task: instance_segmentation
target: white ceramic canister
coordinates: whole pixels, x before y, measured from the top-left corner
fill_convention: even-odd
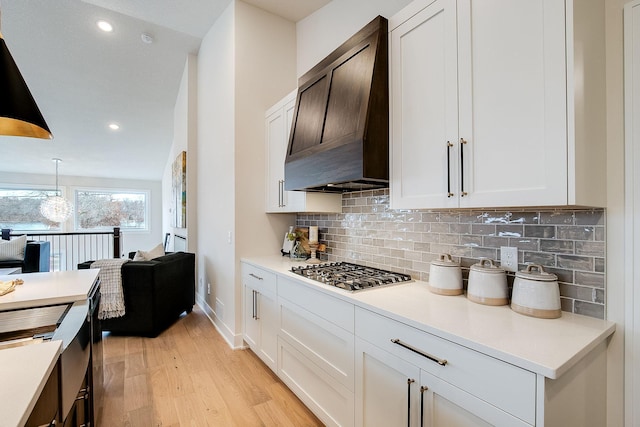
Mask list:
[[[453,260],[450,254],[441,254],[438,260],[431,261],[429,281],[429,288],[431,292],[442,295],[459,295],[463,293],[461,266]]]
[[[467,293],[467,298],[473,302],[486,305],[497,306],[508,304],[508,290],[506,274],[504,269],[495,265],[491,259],[483,258],[480,262],[473,265],[470,268]]]
[[[541,265],[531,264],[526,269],[516,273],[513,288],[511,308],[518,313],[534,317],[552,319],[561,317],[561,305],[560,300],[559,287],[556,274],[545,272]]]

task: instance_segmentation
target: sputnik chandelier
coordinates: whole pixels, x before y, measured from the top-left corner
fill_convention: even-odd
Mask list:
[[[48,198],[41,203],[40,208],[40,212],[44,217],[53,222],[60,223],[65,221],[73,214],[73,205],[67,200],[61,196],[58,187],[58,165],[61,160],[62,159],[56,158],[51,159],[56,163],[56,184],[55,195]]]

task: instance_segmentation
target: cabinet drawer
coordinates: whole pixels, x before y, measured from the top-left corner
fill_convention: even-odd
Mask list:
[[[285,340],[278,338],[279,353],[278,358],[278,374],[281,379],[305,404],[326,426],[352,426],[354,421],[354,393],[329,376],[321,369]]]
[[[278,294],[279,298],[284,298],[292,302],[310,312],[352,333],[354,330],[354,305],[339,299],[315,290],[287,278],[278,277]]]
[[[353,392],[354,386],[354,334],[349,332],[318,316],[284,299],[280,299],[280,336],[289,342],[308,358],[325,371],[329,375]]]
[[[356,313],[356,336],[414,364],[433,375],[493,405],[506,411],[530,424],[535,424],[536,382],[535,374],[499,360],[407,325],[363,309],[357,308]],[[399,340],[396,344],[392,340]]]
[[[276,275],[273,273],[246,263],[242,263],[242,276],[243,284],[259,291],[269,293],[275,296],[276,292]]]

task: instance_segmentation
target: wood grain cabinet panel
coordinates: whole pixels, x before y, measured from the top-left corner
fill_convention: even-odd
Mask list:
[[[388,70],[387,19],[377,17],[299,79],[299,88],[291,133],[285,161],[286,190],[329,191],[339,192],[344,189],[351,190],[386,187],[388,180]]]

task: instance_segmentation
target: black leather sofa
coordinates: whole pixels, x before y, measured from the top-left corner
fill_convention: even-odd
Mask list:
[[[8,260],[0,261],[0,268],[6,268],[19,267],[22,269],[22,273],[43,272],[48,272],[50,269],[50,242],[46,241],[27,241],[24,260]]]
[[[102,329],[116,334],[155,337],[173,323],[184,312],[190,313],[195,303],[195,254],[184,252],[176,252],[148,261],[130,261],[122,265],[121,271],[125,305],[125,315],[121,317],[102,320]],[[79,269],[89,268],[93,261],[88,261],[78,265]]]

